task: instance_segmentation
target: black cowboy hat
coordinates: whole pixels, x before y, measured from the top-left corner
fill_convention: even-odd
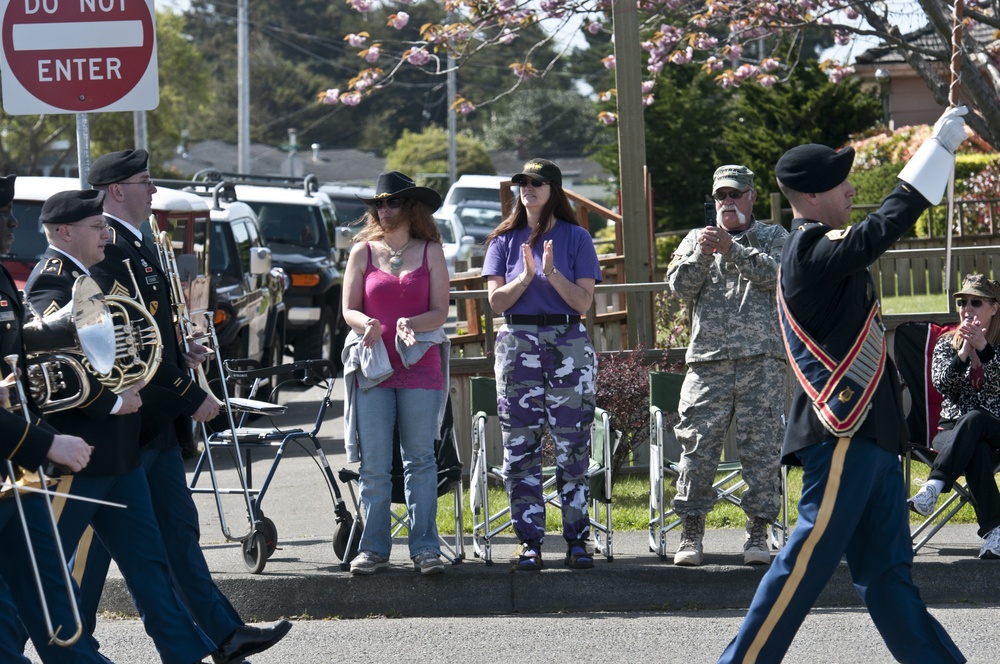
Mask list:
[[[372,206],[376,200],[383,200],[391,198],[400,198],[416,200],[428,206],[432,212],[440,208],[442,204],[442,198],[435,190],[425,187],[416,186],[413,180],[404,174],[397,171],[380,173],[376,187],[376,195],[372,198],[356,197]]]

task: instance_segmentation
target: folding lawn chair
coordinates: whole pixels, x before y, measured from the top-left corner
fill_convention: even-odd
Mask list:
[[[942,335],[955,329],[957,324],[942,325],[930,322],[907,322],[899,325],[894,331],[894,357],[904,388],[909,392],[911,405],[907,418],[910,439],[905,448],[904,457],[904,479],[907,492],[911,492],[911,466],[914,461],[932,466],[937,455],[931,444],[936,433],[942,404],[942,397],[932,384],[931,369],[934,347]],[[911,532],[915,552],[922,548],[965,505],[973,501],[965,483],[955,482],[953,491],[941,505]]]
[[[474,555],[484,559],[487,565],[492,565],[492,538],[512,526],[509,503],[496,511],[492,511],[488,489],[490,479],[503,484],[502,467],[498,461],[491,461],[488,454],[487,427],[488,418],[497,416],[496,386],[494,377],[471,377],[472,435],[473,466],[470,477],[470,504],[473,514],[473,541]],[[598,407],[591,431],[590,465],[588,469],[590,494],[590,524],[593,531],[595,553],[602,553],[608,562],[613,562],[612,481],[612,464],[615,441],[610,414]],[[555,485],[555,467],[544,467],[543,472],[543,499],[545,504],[561,509],[559,493]]]
[[[458,564],[465,559],[462,473],[463,469],[454,434],[454,421],[450,396],[447,400],[439,437],[435,441],[435,451],[437,466],[437,496],[441,497],[451,493],[454,509],[454,535],[452,539],[439,534],[442,556],[454,564]],[[355,544],[343,560],[341,568],[345,570],[349,568],[349,563],[357,553],[357,547],[364,525],[364,521],[359,500],[359,472],[355,469],[342,468],[338,473],[338,478],[347,485],[353,503],[355,516],[353,530],[348,540]],[[392,495],[391,502],[395,505],[405,505],[405,488],[398,427],[398,422],[394,434],[394,449],[391,476]],[[394,512],[391,516],[392,536],[396,536],[409,526],[408,513],[398,514]]]
[[[254,360],[230,360],[218,362],[225,379],[222,391],[224,395],[224,417],[228,419],[229,427],[208,435],[189,484],[192,493],[214,493],[223,535],[227,541],[241,542],[244,561],[250,573],[260,573],[277,547],[278,537],[276,525],[264,515],[261,505],[287,446],[294,443],[311,455],[315,451],[334,504],[334,549],[338,546],[337,542],[350,532],[353,520],[345,505],[318,437],[331,397],[336,369],[330,360],[316,359],[263,368]],[[278,376],[298,372],[302,377],[296,380],[307,386],[325,386],[325,394],[320,402],[313,426],[309,431],[299,427],[285,428],[278,420],[286,407],[258,400],[269,395],[257,395],[262,385]],[[232,534],[226,520],[222,499],[223,495],[240,495],[247,506],[248,531],[237,535]],[[253,487],[252,458],[254,450],[274,451],[274,459],[260,488]],[[214,454],[221,451],[229,454],[237,475],[239,486],[221,486]],[[248,427],[250,414],[266,417],[271,427]],[[198,487],[199,479],[207,467],[212,487]],[[248,393],[248,398],[229,397],[228,383],[240,391]],[[302,444],[307,440],[312,443],[313,451]]]
[[[679,475],[679,464],[681,456],[681,447],[674,437],[669,435],[667,417],[668,413],[677,413],[684,376],[680,374],[650,371],[650,457],[649,466],[650,488],[649,519],[649,549],[665,561],[667,556],[666,533],[679,526],[681,522],[673,509],[668,507],[665,496],[665,478],[669,476],[676,479]],[[741,477],[741,463],[724,457],[718,466],[717,475],[721,474],[712,487],[716,494],[713,505],[726,500],[739,508],[741,504],[739,493],[747,484]],[[771,523],[771,548],[780,548],[787,541],[789,504],[787,477],[787,467],[782,465],[780,471],[780,488],[782,501],[780,517]]]

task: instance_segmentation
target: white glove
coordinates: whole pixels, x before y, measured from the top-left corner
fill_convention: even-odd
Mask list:
[[[967,137],[965,130],[965,120],[961,117],[968,113],[968,108],[963,105],[947,109],[935,123],[931,138],[937,141],[946,149],[953,154]]]

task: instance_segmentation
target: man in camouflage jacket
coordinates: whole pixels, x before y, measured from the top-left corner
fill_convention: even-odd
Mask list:
[[[712,486],[727,434],[734,422],[743,477],[748,485],[740,500],[747,517],[744,556],[745,564],[767,564],[771,560],[766,536],[768,523],[778,516],[780,497],[779,473],[785,386],[785,356],[776,308],[775,293],[781,250],[788,233],[782,226],[759,223],[751,213],[757,195],[751,170],[741,165],[721,166],[714,174],[715,224],[691,231],[679,245],[668,268],[667,280],[674,294],[690,303],[691,337],[686,356],[687,369],[679,404],[680,423],[673,430],[683,450],[673,507],[682,520],[683,530],[674,565],[700,566],[706,516],[716,499]]]

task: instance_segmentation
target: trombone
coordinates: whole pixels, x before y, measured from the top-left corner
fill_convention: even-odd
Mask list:
[[[83,622],[79,612],[67,561],[59,534],[57,522],[50,498],[46,491],[42,498],[45,504],[51,526],[64,582],[76,629],[75,633],[68,639],[59,639],[59,633],[63,626],[54,626],[48,605],[26,515],[21,500],[20,491],[16,485],[12,492],[25,537],[27,549],[48,633],[50,638],[50,644],[65,647],[71,646],[77,642],[83,633]],[[12,370],[22,412],[27,423],[32,424],[32,418],[27,406],[26,395],[20,380],[17,375],[19,355],[13,354],[3,358]],[[10,460],[5,460],[9,480],[13,485],[16,477],[14,466]],[[47,488],[50,482],[40,466],[37,472],[42,488]]]

